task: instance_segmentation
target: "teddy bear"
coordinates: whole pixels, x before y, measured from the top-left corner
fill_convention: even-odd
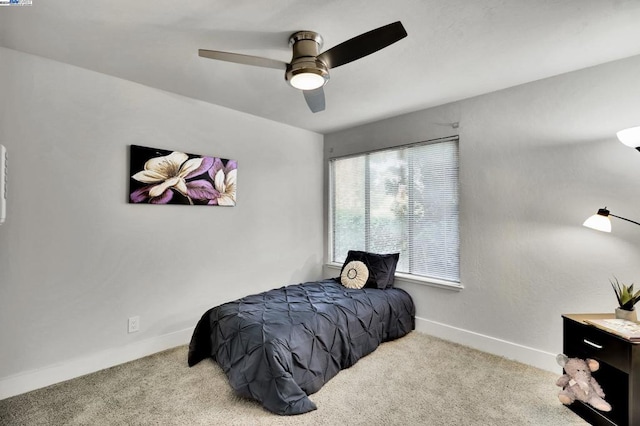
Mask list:
[[[565,374],[557,380],[556,385],[563,388],[557,396],[562,404],[569,405],[577,399],[590,405],[599,410],[607,412],[611,410],[611,405],[604,400],[605,394],[601,387],[591,373],[599,369],[599,365],[598,361],[591,359],[568,358],[565,354],[561,354],[556,357],[557,361],[564,369]]]

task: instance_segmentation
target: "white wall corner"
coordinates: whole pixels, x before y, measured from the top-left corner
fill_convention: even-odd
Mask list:
[[[34,370],[28,371],[0,379],[0,400],[38,389],[112,367],[182,345],[188,344],[193,333],[194,327],[185,329],[160,336],[139,341],[121,347],[109,349]]]
[[[423,318],[416,317],[416,331],[431,335],[446,340],[509,359],[538,368],[558,374],[561,374],[561,370],[556,361],[556,354],[550,353],[493,337],[473,332]]]

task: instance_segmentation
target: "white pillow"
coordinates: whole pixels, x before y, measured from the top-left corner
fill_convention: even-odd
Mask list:
[[[359,261],[351,261],[345,266],[341,274],[341,281],[342,285],[348,288],[357,289],[363,288],[368,279],[369,275],[369,271],[367,267],[363,262]]]

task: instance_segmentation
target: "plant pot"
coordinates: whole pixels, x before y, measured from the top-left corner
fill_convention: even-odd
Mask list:
[[[629,311],[624,309],[620,309],[619,307],[615,309],[615,317],[618,319],[623,319],[628,320],[633,322],[637,322],[637,314],[635,310],[636,309]]]

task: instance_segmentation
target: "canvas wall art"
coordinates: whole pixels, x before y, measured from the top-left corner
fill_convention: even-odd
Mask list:
[[[215,157],[211,157],[147,147],[131,145],[130,158],[130,182],[129,203],[166,204],[236,206],[237,172],[237,161]]]

